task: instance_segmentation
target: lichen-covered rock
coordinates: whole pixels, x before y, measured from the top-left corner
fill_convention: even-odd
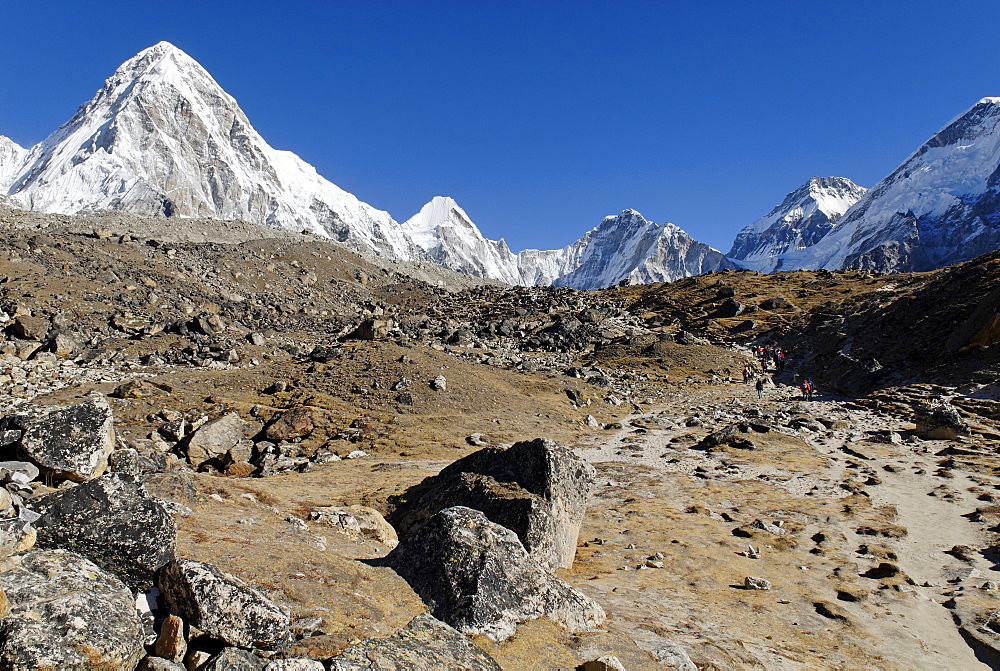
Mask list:
[[[174,557],[176,542],[176,525],[159,500],[149,495],[145,488],[128,475],[108,474],[73,487],[44,496],[32,504],[41,516],[35,523],[40,547],[69,549],[84,556],[133,587],[150,585],[156,571]]]
[[[181,664],[159,657],[145,657],[140,662],[137,671],[186,671],[185,667]]]
[[[321,522],[340,530],[350,533],[355,533],[372,538],[386,545],[391,549],[398,545],[398,538],[395,530],[378,511],[368,507],[357,505],[346,507],[329,506],[316,508],[309,517],[313,520]]]
[[[331,671],[407,671],[411,669],[424,668],[473,669],[485,671],[500,670],[500,665],[482,650],[468,640],[466,636],[443,622],[427,614],[419,614],[394,636],[384,639],[369,639],[353,646],[329,661]]]
[[[921,404],[914,408],[915,422],[915,433],[929,439],[936,440],[956,440],[960,434],[968,434],[970,430],[968,425],[956,409],[949,405],[942,404],[938,405]]]
[[[234,411],[200,427],[182,441],[181,446],[191,464],[200,464],[210,459],[221,457],[245,439],[249,425]]]
[[[265,664],[264,660],[247,651],[232,647],[226,647],[206,663],[199,667],[199,671],[262,671]]]
[[[211,564],[189,560],[174,560],[163,568],[158,583],[168,612],[182,617],[191,625],[235,647],[276,650],[287,646],[292,638],[289,628],[289,616],[272,600],[237,577],[224,572]]]
[[[402,506],[392,518],[403,535],[410,532],[440,510],[455,506],[465,506],[481,511],[492,521],[514,531],[530,555],[543,566],[550,569],[571,566],[575,555],[578,534],[595,474],[595,469],[571,450],[547,439],[519,442],[508,448],[487,447],[458,460],[418,486],[414,503]]]
[[[17,413],[4,418],[1,428],[20,430],[22,434],[16,444],[16,448],[21,457],[37,465],[43,473],[57,480],[69,480],[80,482],[99,476],[107,469],[109,456],[116,446],[111,407],[103,396],[96,395],[79,404],[67,407],[30,405],[18,408]]]
[[[10,669],[52,669],[85,668],[133,669],[144,654],[141,622],[134,605],[134,596],[125,584],[83,557],[64,550],[34,550],[0,561],[0,587],[6,594],[12,606],[11,612],[0,622],[0,667]]]
[[[574,631],[588,630],[602,623],[606,615],[600,605],[554,576],[528,555],[514,532],[488,520],[482,512],[464,507],[452,507],[439,512],[413,533],[403,538],[400,543],[386,558],[386,563],[405,579],[430,608],[434,616],[467,634],[485,634],[496,640],[504,640],[514,633],[517,623],[546,615]]]
[[[326,666],[321,662],[309,659],[301,658],[291,658],[287,659],[278,659],[272,660],[264,666],[263,671],[326,671]]]

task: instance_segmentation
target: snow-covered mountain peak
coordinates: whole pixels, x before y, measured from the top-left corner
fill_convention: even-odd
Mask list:
[[[20,172],[28,155],[28,151],[7,137],[0,135],[0,194],[5,193],[9,187],[11,182],[15,179]]]
[[[8,182],[6,189],[15,205],[48,212],[71,213],[94,209],[124,210],[149,215],[238,219],[332,237],[356,249],[405,259],[420,255],[388,213],[373,208],[318,175],[315,169],[290,152],[272,149],[255,130],[234,99],[195,60],[169,42],[161,42],[138,53],[117,68],[91,100],[80,107],[72,118],[32,150],[19,174]]]
[[[459,272],[475,276],[502,280],[511,284],[521,284],[521,279],[517,266],[517,260],[503,240],[495,241],[486,239],[462,208],[450,197],[437,196],[423,206],[419,212],[401,225],[402,232],[434,262]]]
[[[815,245],[835,227],[839,219],[866,193],[866,189],[843,177],[812,177],[809,181],[787,195],[771,212],[745,227],[738,234],[728,256],[751,268],[768,271],[776,267],[776,257],[789,251]]]

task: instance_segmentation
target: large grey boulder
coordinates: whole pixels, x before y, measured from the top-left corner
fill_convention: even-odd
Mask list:
[[[486,671],[500,671],[501,666],[460,632],[428,614],[419,614],[394,636],[383,639],[369,639],[351,647],[329,661],[329,671],[407,671],[420,668],[472,669]]]
[[[125,584],[83,557],[64,550],[33,550],[0,562],[0,587],[6,594],[11,606],[10,613],[0,621],[0,667],[7,669],[55,669],[82,668],[132,669],[144,655],[142,628],[132,593]]]
[[[200,464],[210,459],[221,457],[246,438],[246,432],[251,428],[235,411],[209,422],[199,428],[182,441],[181,447],[191,464]]]
[[[528,555],[515,533],[488,520],[482,512],[464,507],[452,507],[437,513],[415,532],[405,537],[384,560],[422,597],[434,616],[467,634],[485,634],[496,641],[504,640],[514,633],[517,623],[546,615],[575,632],[597,627],[606,617],[600,605],[554,576]]]
[[[15,414],[5,417],[0,428],[22,431],[21,436],[14,446],[20,457],[37,465],[44,474],[57,480],[69,480],[80,482],[99,476],[107,469],[109,455],[116,448],[112,410],[106,398],[96,395],[79,404],[66,407],[34,405],[22,406]]]
[[[240,579],[208,563],[182,559],[172,561],[163,568],[158,584],[168,611],[185,619],[187,623],[214,637],[239,648],[281,649],[290,644],[292,637],[289,627],[289,616],[272,600]]]
[[[934,440],[955,440],[960,435],[970,433],[969,426],[956,409],[948,404],[931,405],[922,403],[914,408],[915,433],[926,438]]]
[[[38,534],[37,543],[40,547],[69,549],[81,554],[133,587],[151,585],[156,571],[174,557],[176,542],[176,525],[158,498],[149,495],[145,488],[132,477],[118,474],[108,474],[68,489],[54,492],[31,503],[41,516],[34,524]]]
[[[595,473],[594,468],[571,450],[547,439],[518,442],[509,448],[487,447],[456,461],[415,488],[415,501],[401,507],[391,518],[402,534],[410,533],[439,510],[455,506],[466,506],[483,512],[488,519],[515,532],[529,554],[547,569],[572,566],[579,532]]]

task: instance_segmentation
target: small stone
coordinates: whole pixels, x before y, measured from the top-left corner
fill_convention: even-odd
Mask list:
[[[158,656],[177,663],[182,661],[187,650],[187,643],[184,636],[183,620],[179,617],[171,614],[164,621],[161,626],[160,632],[154,644],[154,652]]]
[[[744,588],[751,590],[770,590],[772,586],[768,580],[759,577],[747,576],[744,580]]]
[[[784,535],[785,531],[779,526],[756,518],[749,526],[750,528],[764,530],[776,535]]]
[[[447,383],[446,379],[444,375],[437,375],[430,383],[430,388],[434,391],[447,391]]]

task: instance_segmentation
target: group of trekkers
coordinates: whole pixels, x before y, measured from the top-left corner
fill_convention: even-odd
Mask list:
[[[784,350],[776,347],[764,346],[754,346],[752,349],[755,357],[760,364],[762,370],[767,371],[770,367],[779,372],[784,371],[787,354]]]
[[[784,371],[786,361],[789,357],[786,351],[776,347],[766,346],[754,346],[752,350],[755,361],[759,367],[748,362],[743,368],[743,381],[745,385],[756,381],[755,387],[759,399],[763,398],[765,384],[769,381],[773,383],[772,379],[764,374],[771,368],[777,373]],[[802,400],[812,401],[816,387],[810,378],[804,378],[797,384]]]

